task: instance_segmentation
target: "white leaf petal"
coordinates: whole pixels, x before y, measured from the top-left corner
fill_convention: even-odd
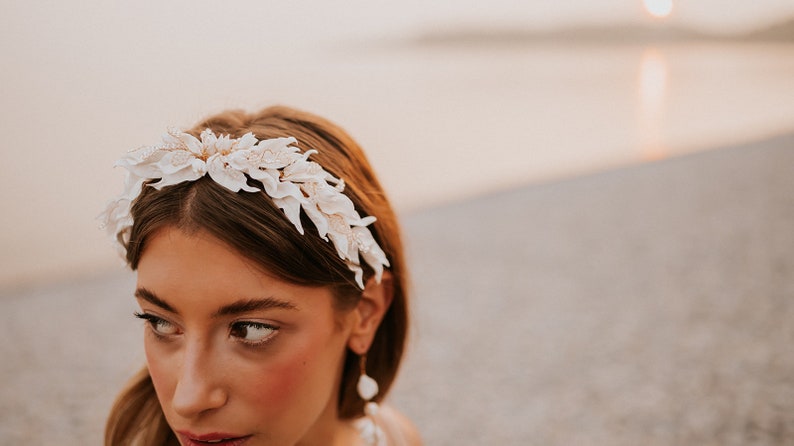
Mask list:
[[[239,171],[227,166],[222,157],[217,155],[212,155],[207,161],[207,169],[209,174],[214,181],[228,189],[234,192],[239,192],[241,189],[249,192],[257,192],[260,190],[247,184],[247,180],[246,175]]]

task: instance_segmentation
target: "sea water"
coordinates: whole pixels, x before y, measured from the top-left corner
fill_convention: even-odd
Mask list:
[[[121,191],[122,172],[111,170],[112,163],[126,149],[156,142],[167,125],[190,126],[202,116],[230,107],[255,108],[274,103],[293,105],[332,118],[348,130],[363,145],[399,211],[404,213],[502,189],[660,159],[761,138],[794,129],[794,45],[726,43],[610,44],[523,44],[429,45],[408,40],[327,45],[258,58],[255,53],[229,60],[209,53],[204,61],[176,53],[140,63],[141,57],[115,55],[111,62],[70,68],[68,54],[54,55],[53,65],[62,70],[23,73],[7,67],[4,76],[26,76],[15,80],[15,91],[6,91],[4,163],[0,177],[0,198],[4,209],[0,229],[0,285],[106,270],[115,266],[113,250],[93,220],[107,201]]]

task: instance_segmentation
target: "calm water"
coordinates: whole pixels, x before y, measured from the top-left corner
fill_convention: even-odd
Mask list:
[[[6,131],[5,164],[0,169],[0,197],[5,209],[0,229],[0,285],[38,278],[50,278],[114,267],[114,253],[92,219],[121,188],[122,173],[109,168],[123,150],[156,141],[167,125],[188,126],[200,116],[229,107],[253,108],[274,103],[292,104],[331,117],[349,130],[367,150],[398,208],[404,212],[505,188],[708,149],[794,129],[794,45],[684,44],[661,46],[582,46],[430,47],[386,44],[365,46],[332,46],[282,54],[277,59],[250,57],[229,64],[176,55],[154,56],[145,64],[134,63],[116,52],[108,63],[85,68],[59,52],[52,62],[63,69],[55,82],[50,72],[22,73],[9,68],[2,75],[16,87],[4,93],[10,105],[3,111]],[[159,70],[152,76],[152,68],[169,64],[180,70]]]

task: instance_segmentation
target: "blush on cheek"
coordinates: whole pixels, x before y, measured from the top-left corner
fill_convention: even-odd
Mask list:
[[[287,404],[294,404],[296,400],[300,400],[301,394],[312,392],[307,388],[309,384],[307,361],[302,357],[297,357],[285,362],[267,367],[264,371],[260,371],[250,384],[249,390],[252,397],[267,407],[278,410],[279,408],[283,409]]]

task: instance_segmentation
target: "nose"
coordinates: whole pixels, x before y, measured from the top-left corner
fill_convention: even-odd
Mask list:
[[[219,370],[220,362],[205,345],[192,345],[185,350],[172,401],[172,406],[175,412],[184,418],[192,418],[205,412],[222,407],[226,404],[228,397],[227,392],[224,388]]]

